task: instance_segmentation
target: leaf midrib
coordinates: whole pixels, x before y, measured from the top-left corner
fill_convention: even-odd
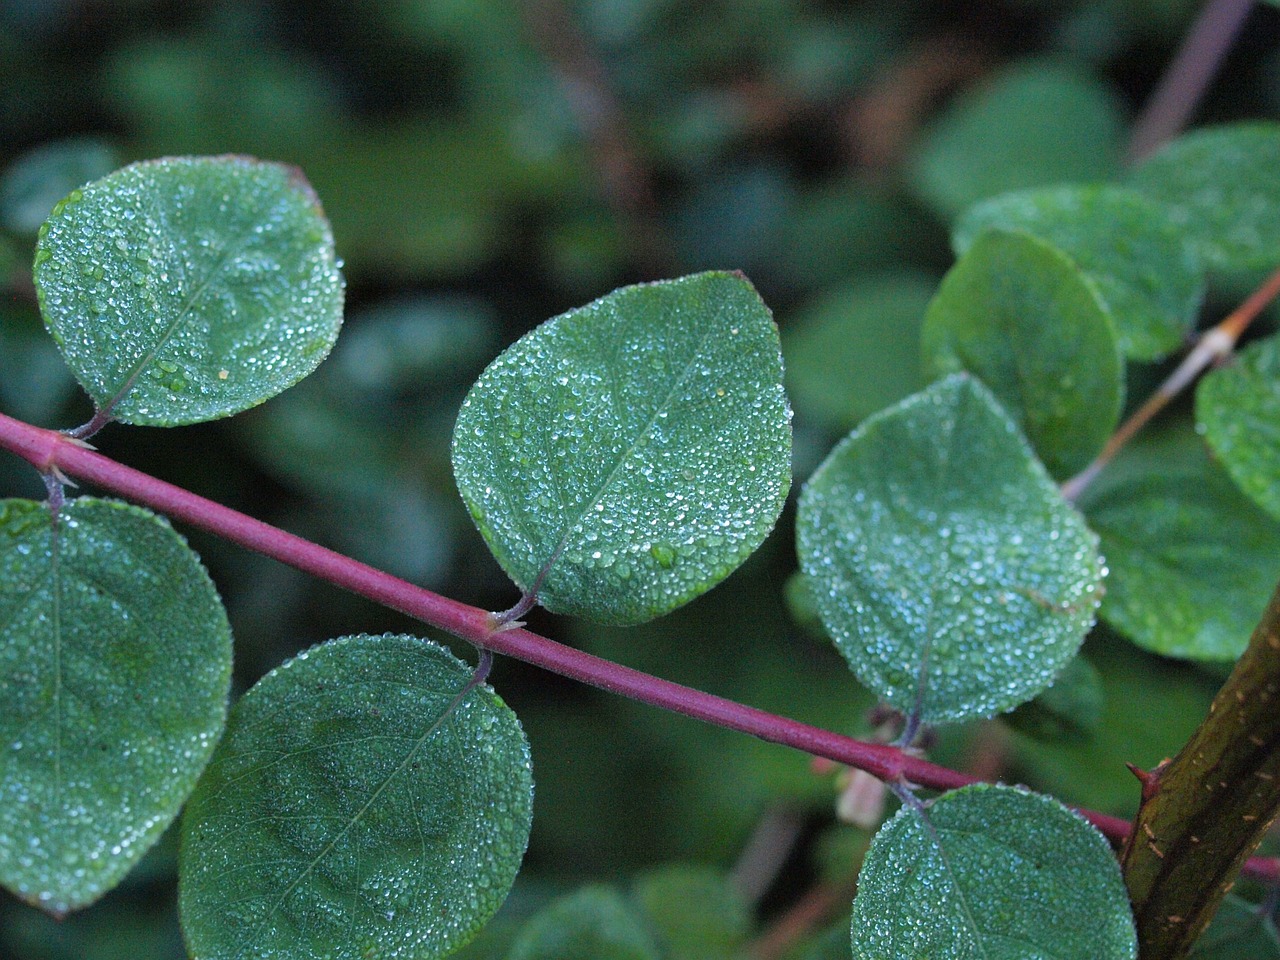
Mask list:
[[[176,334],[193,312],[196,305],[220,274],[227,263],[240,255],[253,237],[253,225],[251,224],[228,245],[209,271],[207,277],[190,291],[174,319],[156,342],[133,367],[126,376],[122,385],[112,397],[100,408],[100,412],[108,414],[132,391],[139,376],[154,361],[161,351]],[[169,210],[159,202],[159,198],[152,195],[152,212],[161,228],[160,236],[166,240],[170,255],[166,262],[172,264],[182,264],[178,245],[173,239],[181,234],[172,228],[169,221]]]
[[[719,331],[710,326],[699,340],[689,359],[662,401],[654,410],[643,427],[630,441],[598,488],[588,499],[576,518],[566,525],[557,545],[539,570],[533,582],[536,586],[544,583],[552,569],[567,547],[571,536],[575,530],[579,529],[595,507],[603,498],[624,465],[638,448],[640,439],[648,437],[663,412],[668,411],[704,350],[707,342]],[[537,589],[531,588],[531,593],[536,596]],[[615,379],[610,367],[610,379]]]

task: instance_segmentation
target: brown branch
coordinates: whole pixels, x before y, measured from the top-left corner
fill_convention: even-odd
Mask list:
[[[1143,802],[1122,854],[1125,878],[1134,908],[1142,960],[1175,960],[1185,955],[1215,913],[1220,902],[1280,811],[1280,590],[1278,586],[1247,649],[1212,704],[1208,716],[1177,757],[1143,776]]]
[[[1139,430],[1206,369],[1213,364],[1221,362],[1231,354],[1239,337],[1268,304],[1280,294],[1280,268],[1278,268],[1236,310],[1200,338],[1195,347],[1151,396],[1113,434],[1095,460],[1078,474],[1062,484],[1061,491],[1066,500],[1075,501],[1102,470]]]
[[[1253,6],[1252,0],[1209,0],[1188,33],[1181,48],[1169,66],[1132,130],[1125,157],[1129,164],[1137,163],[1177,134],[1186,126]]]

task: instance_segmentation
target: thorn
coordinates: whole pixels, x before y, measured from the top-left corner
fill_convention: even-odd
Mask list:
[[[51,464],[49,468],[50,473],[57,482],[63,485],[78,489],[78,484],[65,475],[61,469],[55,464]]]
[[[1152,771],[1145,771],[1132,763],[1126,762],[1126,766],[1141,783],[1141,802],[1146,803],[1158,793],[1163,770],[1170,760],[1164,759]]]
[[[96,452],[98,448],[87,440],[67,434],[63,434],[66,441],[81,448]]]
[[[526,625],[526,621],[518,620],[510,620],[496,625],[490,633],[499,633],[521,628]]]

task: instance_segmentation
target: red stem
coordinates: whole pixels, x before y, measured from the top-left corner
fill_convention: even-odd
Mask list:
[[[31,425],[0,414],[0,447],[21,456],[43,473],[73,476],[298,569],[440,629],[484,649],[512,657],[611,692],[863,770],[890,784],[910,783],[926,789],[947,790],[981,782],[978,778],[933,764],[891,746],[857,740],[656,677],[561,644],[522,628],[494,630],[492,614],[437,594],[110,459],[65,434]],[[1123,819],[1082,809],[1080,813],[1113,842],[1122,843],[1131,825]],[[1260,879],[1280,880],[1280,862],[1256,857],[1246,869]]]

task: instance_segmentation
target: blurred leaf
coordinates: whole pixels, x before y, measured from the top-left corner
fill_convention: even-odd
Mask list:
[[[1065,254],[1028,234],[990,231],[983,234],[947,274],[925,316],[921,349],[929,367],[939,375],[965,369],[982,379],[1017,420],[1050,473],[1061,480],[1089,464],[1111,434],[1119,418],[1124,387],[1123,366],[1112,324],[1093,286]]]
[[[454,297],[417,297],[380,302],[352,314],[344,325],[343,338],[334,351],[326,372],[340,381],[345,400],[354,395],[366,401],[387,401],[392,393],[420,397],[439,393],[444,385],[468,383],[470,369],[481,367],[497,347],[497,331],[491,309],[481,302]]]
[[[790,483],[790,414],[783,390],[778,335],[768,311],[745,277],[709,272],[672,281],[623,288],[591,304],[549,320],[510,347],[486,369],[468,395],[455,425],[453,459],[459,490],[488,546],[522,591],[532,591],[545,608],[612,623],[638,623],[675,609],[719,583],[761,544],[780,512]]]
[[[1223,901],[1209,926],[1196,942],[1189,955],[1190,960],[1277,960],[1280,956],[1280,938],[1273,920],[1266,909],[1249,903],[1229,894]]]
[[[236,12],[227,11],[197,32],[179,37],[132,33],[109,51],[101,78],[102,94],[116,114],[125,117],[143,155],[222,153],[231,150],[269,156],[302,159],[332,133],[342,117],[338,92],[319,66],[262,41],[263,24],[235,24]]]
[[[933,232],[933,225],[902,197],[855,176],[841,176],[803,190],[795,199],[786,217],[767,239],[768,255],[760,265],[774,285],[807,291],[849,282],[851,278],[874,270],[901,271],[911,262],[923,262],[921,251],[941,250],[946,238]]]
[[[212,750],[224,722],[231,667],[231,636],[224,609],[200,561],[166,522],[141,508],[86,498],[64,504],[55,527],[46,504],[17,500],[0,500],[0,687],[6,707],[0,714],[0,794],[9,799],[0,809],[0,883],[25,900],[57,915],[90,903],[118,883],[161,834],[188,796]]]
[[[1217,459],[1240,489],[1274,518],[1280,521],[1280,338],[1272,337],[1250,345],[1204,377],[1197,388],[1195,409],[1199,427]]]
[[[919,147],[908,171],[917,192],[944,220],[952,220],[973,203],[1004,192],[1070,181],[1095,181],[1107,178],[1115,168],[1125,121],[1115,94],[1096,80],[1064,64],[1047,61],[1028,61],[1009,67],[982,86],[960,97],[935,124]]]
[[[709,173],[695,181],[695,186],[679,208],[671,231],[681,264],[700,270],[742,269],[754,273],[769,262],[769,238],[776,235],[786,221],[788,211],[794,201],[795,187],[787,171],[773,163],[751,163],[728,166]]]
[[[1183,664],[1145,653],[1102,625],[1086,641],[1084,654],[1096,667],[1101,679],[1102,711],[1098,724],[1088,737],[1038,741],[1018,732],[1014,740],[1016,778],[1053,794],[1065,802],[1127,817],[1135,814],[1139,797],[1136,780],[1124,764],[1131,762],[1146,770],[1177,753],[1204,717],[1221,682]]]
[[[70,367],[100,409],[127,423],[172,426],[227,416],[255,405],[306,377],[329,352],[342,322],[343,288],[328,224],[310,187],[297,169],[238,157],[168,159],[135,164],[72,193],[59,204],[41,230],[34,269],[41,310]]]
[[[954,228],[953,241],[958,256],[963,256],[984,229],[1028,232],[1068,255],[1093,284],[1115,328],[1122,352],[1136,359],[1155,360],[1182,346],[1190,332],[1203,295],[1204,282],[1197,260],[1163,207],[1128,188],[1106,185],[1056,187],[1001,195],[969,209]]]
[[[609,887],[591,886],[561,899],[537,915],[526,925],[508,955],[508,960],[660,960],[660,954],[642,920],[617,891]]]
[[[74,390],[75,380],[40,320],[37,311],[11,308],[6,304],[0,304],[0,403],[5,413],[33,423],[50,423]]]
[[[72,190],[108,174],[118,166],[115,149],[102,140],[89,137],[75,137],[42,145],[23,154],[6,169],[0,180],[0,222],[14,233],[34,235],[56,204]]]
[[[1167,206],[1171,219],[1207,266],[1216,270],[1269,269],[1280,260],[1280,184],[1274,174],[1280,155],[1280,122],[1236,124],[1197,130],[1176,139],[1132,172],[1127,181],[1136,189]]]
[[[1081,507],[1099,536],[1110,573],[1100,615],[1139,646],[1163,655],[1204,660],[1232,660],[1243,651],[1280,574],[1280,525],[1245,498],[1206,454],[1202,443],[1187,429],[1131,445],[1081,498]]]
[[[530,828],[532,793],[528,746],[515,715],[488,686],[470,687],[472,670],[441,646],[412,636],[348,637],[312,648],[263,677],[233,709],[225,736],[184,815],[179,910],[191,952],[209,959],[242,955],[250,944],[256,954],[313,957],[409,952],[421,959],[443,957],[471,939],[502,904],[519,868]]]
[[[924,274],[899,273],[863,277],[825,294],[821,300],[797,313],[783,331],[783,353],[786,360],[786,381],[798,413],[843,433],[867,416],[902,399],[923,385],[920,373],[919,332],[923,317],[937,283]]]
[[[905,805],[874,839],[859,880],[851,924],[855,960],[889,957],[1051,956],[1065,960],[1118,960],[1137,957],[1137,946],[1127,893],[1108,841],[1089,824],[1053,799],[1010,787],[981,785],[951,791],[932,802],[923,812]]]
[[[1087,740],[1097,732],[1101,725],[1105,700],[1099,673],[1087,660],[1078,656],[1065,667],[1050,687],[1033,699],[1023,704],[1004,718],[1009,725],[1034,739],[1050,742],[1064,740]]]
[[[424,273],[452,273],[476,269],[502,245],[510,206],[546,199],[561,205],[592,181],[570,156],[522,151],[511,130],[488,121],[470,124],[412,123],[338,128],[305,156],[306,170],[329,215],[350,271],[395,279],[417,278]]]
[[[898,709],[932,723],[981,717],[1008,710],[1046,688],[1077,651],[1097,608],[1102,571],[1093,536],[1063,499],[995,398],[975,379],[956,375],[869,419],[840,444],[804,487],[797,517],[798,552],[826,627],[862,683]]]
[[[671,866],[653,872],[637,881],[632,895],[646,913],[649,927],[659,942],[664,960],[727,960],[738,957],[750,933],[751,921],[747,907],[725,878],[711,868]]]

